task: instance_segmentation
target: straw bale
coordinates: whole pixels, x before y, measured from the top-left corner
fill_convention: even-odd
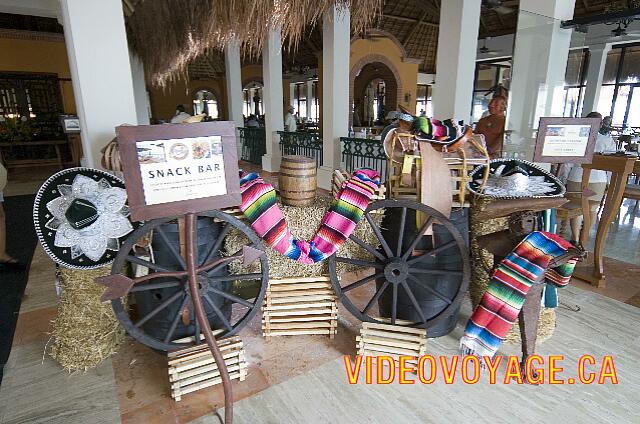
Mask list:
[[[294,237],[299,239],[310,240],[317,230],[323,217],[330,205],[330,199],[323,197],[317,197],[312,205],[305,207],[298,207],[279,205]],[[266,248],[267,253],[270,278],[304,277],[328,275],[328,260],[309,265],[300,263],[282,255],[269,247]],[[339,250],[340,256],[366,260],[374,260],[371,255],[349,239]],[[234,229],[225,240],[225,252],[231,254],[242,248],[248,241],[244,235]],[[354,232],[357,237],[369,244],[377,247],[377,240],[369,224],[363,219],[358,224]],[[232,273],[249,272],[258,272],[258,262],[245,267],[236,261],[231,263],[230,267]],[[340,263],[337,268],[338,274],[354,271],[354,266]],[[379,226],[380,215],[374,215],[374,220]]]
[[[103,361],[115,353],[118,346],[124,339],[124,331],[114,314],[110,303],[102,303],[99,299],[103,291],[104,287],[95,283],[94,278],[110,274],[110,266],[92,270],[79,270],[60,267],[60,272],[62,291],[56,317],[52,322],[51,338],[47,347],[47,352],[69,372],[86,371],[97,366]]]

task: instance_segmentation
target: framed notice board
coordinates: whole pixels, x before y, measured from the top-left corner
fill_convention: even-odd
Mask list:
[[[233,122],[222,121],[184,124],[171,124],[147,126],[117,126],[116,131],[131,215],[134,220],[146,220],[224,208],[239,205],[241,200],[236,147],[235,126]]]
[[[541,117],[539,124],[534,153],[533,161],[543,163],[591,163],[594,151],[597,135],[601,122],[600,118],[569,118]]]

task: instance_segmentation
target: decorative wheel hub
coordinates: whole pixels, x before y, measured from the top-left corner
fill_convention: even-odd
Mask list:
[[[386,280],[393,284],[399,284],[403,282],[407,279],[409,272],[409,268],[406,262],[399,258],[394,258],[385,266],[384,271],[384,276]]]

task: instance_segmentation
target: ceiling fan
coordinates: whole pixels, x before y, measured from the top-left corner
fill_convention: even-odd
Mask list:
[[[494,50],[492,50],[486,46],[486,42],[490,39],[490,37],[486,37],[483,39],[482,46],[478,48],[478,53],[483,54],[485,54],[493,56],[498,54],[498,52]]]
[[[486,9],[495,12],[502,15],[510,14],[516,11],[516,9],[509,7],[503,5],[504,0],[482,0],[482,6]]]

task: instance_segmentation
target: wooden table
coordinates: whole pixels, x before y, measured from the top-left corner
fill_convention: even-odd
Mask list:
[[[583,172],[581,187],[583,191],[587,188],[592,169],[608,171],[612,173],[606,196],[602,217],[598,225],[593,253],[590,252],[585,262],[587,266],[576,268],[575,277],[588,282],[597,287],[605,287],[605,278],[603,260],[604,243],[611,224],[619,209],[623,199],[623,194],[628,177],[633,172],[636,159],[635,157],[618,156],[594,154],[592,164],[582,164]],[[580,236],[580,243],[586,247],[591,226],[590,213],[583,213],[584,220]],[[589,211],[589,202],[587,196],[582,196],[582,211]],[[587,264],[593,259],[593,264]]]

